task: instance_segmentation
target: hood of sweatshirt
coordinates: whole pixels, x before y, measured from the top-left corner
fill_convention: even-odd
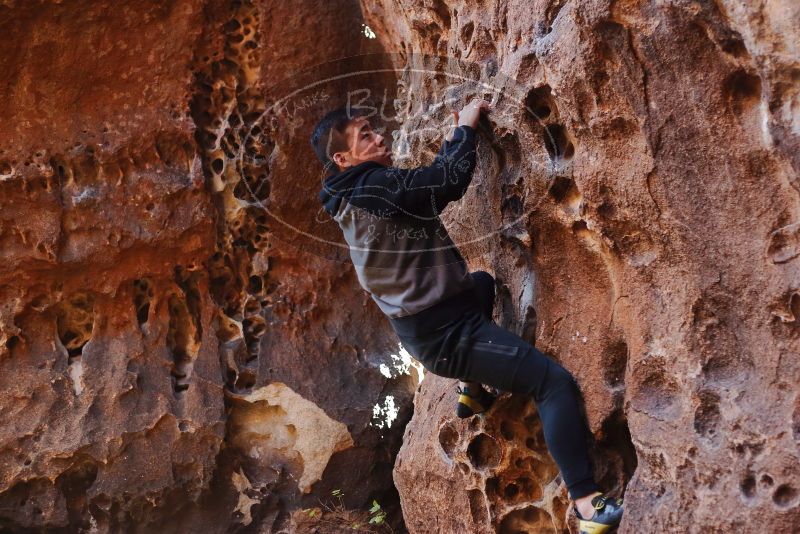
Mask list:
[[[367,172],[373,169],[384,167],[382,164],[371,161],[366,161],[338,173],[330,175],[324,179],[321,191],[319,192],[318,196],[326,212],[333,217],[338,213],[342,202],[347,200],[350,196],[359,179]]]

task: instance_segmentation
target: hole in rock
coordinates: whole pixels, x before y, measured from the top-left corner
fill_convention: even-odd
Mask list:
[[[496,312],[499,308],[499,313],[501,320],[500,324],[506,328],[510,328],[510,325],[513,325],[516,320],[516,311],[513,298],[509,287],[501,281],[498,281],[495,291],[495,297],[497,304],[494,309]]]
[[[263,288],[263,280],[261,276],[253,275],[248,278],[248,292],[252,294],[257,294],[261,292]]]
[[[54,158],[51,162],[51,165],[55,170],[60,183],[64,183],[68,177],[66,163],[65,163]]]
[[[201,143],[206,149],[211,150],[215,148],[217,137],[213,132],[203,131],[198,134],[201,139]],[[210,115],[208,118],[210,122]]]
[[[625,374],[628,358],[628,348],[626,343],[620,340],[612,344],[604,351],[603,358],[603,370],[605,382],[612,387],[624,385],[625,381]]]
[[[554,476],[554,473],[546,473],[541,468],[533,473],[538,477],[544,476],[544,478],[540,478],[537,480],[527,477],[518,477],[515,482],[515,485],[519,493],[520,499],[527,501],[537,501],[543,496],[543,490],[541,485],[539,482],[546,484],[550,482]]]
[[[613,218],[616,212],[616,209],[612,203],[608,200],[605,200],[598,206],[597,211],[598,215],[605,219],[609,220]]]
[[[638,405],[640,409],[651,415],[666,419],[670,419],[676,415],[679,408],[678,403],[678,386],[668,374],[665,370],[659,368],[651,371],[649,375],[642,381],[640,386],[633,396],[633,402]]]
[[[773,502],[780,507],[786,507],[790,506],[797,496],[797,490],[789,484],[782,484],[778,486],[773,494]]]
[[[729,104],[734,112],[741,113],[754,103],[760,99],[762,90],[760,77],[750,74],[743,70],[737,70],[728,77],[724,83],[723,92]]]
[[[234,32],[239,29],[241,25],[238,20],[234,19],[233,19],[229,21],[223,26],[224,31],[229,32]]]
[[[555,201],[561,203],[571,203],[572,200],[581,196],[579,191],[573,179],[561,176],[559,176],[554,179],[549,188],[548,192]]]
[[[546,460],[540,461],[534,458],[529,458],[528,463],[528,470],[533,476],[535,484],[531,485],[529,479],[524,479],[525,483],[520,485],[525,488],[526,494],[531,495],[531,500],[535,500],[533,496],[541,496],[541,488],[537,483],[547,484],[554,480],[558,474],[558,468],[547,456]],[[546,449],[538,451],[540,454],[544,454]]]
[[[254,196],[254,192],[251,192],[251,186],[244,180],[240,180],[234,188],[234,197],[240,200],[248,200],[252,201]]]
[[[508,421],[502,421],[500,425],[500,432],[503,438],[510,441],[514,439],[515,435],[514,429],[512,424]]]
[[[251,389],[255,385],[256,379],[255,373],[249,369],[244,369],[239,375],[236,381],[235,386],[237,390],[242,391],[246,391]]]
[[[531,506],[524,508],[512,511],[503,518],[500,524],[499,534],[523,534],[545,532],[552,532],[552,520],[549,514],[545,510]]]
[[[5,345],[7,349],[12,350],[18,345],[20,338],[16,335],[11,335],[6,341]]]
[[[460,39],[463,47],[466,48],[469,44],[471,42],[474,30],[474,23],[470,22],[464,25],[460,32]]]
[[[242,319],[242,326],[244,331],[248,331],[251,327],[253,323],[253,319],[257,319],[257,317],[261,310],[261,305],[259,301],[255,299],[252,299],[245,303],[243,310],[243,315],[249,319]]]
[[[194,361],[199,351],[202,336],[200,319],[201,315],[201,305],[200,294],[196,284],[196,278],[200,273],[185,273],[181,267],[176,267],[175,279],[181,289],[182,295],[176,294],[171,295],[168,302],[169,317],[169,327],[167,335],[167,344],[173,359],[172,377],[174,392],[181,393],[188,389]]]
[[[740,483],[740,490],[743,495],[748,498],[754,498],[756,491],[756,482],[754,476],[746,476]]]
[[[84,461],[73,466],[56,479],[56,484],[64,498],[70,525],[85,525],[87,531],[89,526],[86,521],[88,500],[86,494],[95,482],[98,472],[97,465],[88,461]]]
[[[233,387],[238,376],[236,369],[229,365],[226,368],[226,386]]]
[[[703,391],[698,394],[699,400],[699,404],[695,411],[694,418],[694,430],[700,435],[706,437],[711,437],[716,433],[720,418],[719,402],[720,398],[716,393],[709,391]]]
[[[504,493],[505,498],[511,500],[519,494],[519,489],[517,485],[513,483],[511,483],[505,486]]]
[[[187,367],[182,366],[174,369],[172,376],[173,389],[175,393],[182,393],[188,390],[189,384],[187,379],[189,371]]]
[[[523,209],[523,202],[518,195],[515,194],[503,200],[501,204],[501,212],[507,217],[512,220],[517,219],[522,215]]]
[[[264,320],[261,316],[257,316],[246,319],[242,322],[244,333],[245,342],[248,348],[249,356],[249,361],[258,357],[260,348],[260,339],[263,335],[266,329],[266,325]]]
[[[470,511],[474,524],[477,526],[485,525],[489,520],[485,497],[481,491],[477,489],[472,489],[468,491],[468,496]]]
[[[551,94],[551,89],[549,85],[545,85],[540,87],[531,89],[525,97],[524,104],[527,113],[532,114],[534,119],[541,120],[550,116],[554,108],[555,108]]]
[[[545,146],[552,160],[557,160],[561,159],[568,160],[574,156],[574,144],[569,139],[565,127],[559,124],[552,124],[545,127],[544,138]]]
[[[66,349],[70,360],[80,357],[84,346],[91,339],[94,319],[93,298],[87,294],[79,294],[64,302],[60,303],[57,314],[57,329],[59,338],[62,344]]]
[[[602,487],[622,491],[633,476],[638,464],[638,458],[634,447],[626,418],[622,409],[616,409],[603,423],[601,429],[602,438],[597,445],[597,452],[604,460],[606,471],[600,478],[599,483]]]
[[[710,355],[702,367],[702,371],[708,380],[713,383],[722,383],[734,381],[739,382],[744,382],[745,378],[748,373],[752,363],[748,359],[747,354],[739,352],[721,352]]]
[[[542,451],[545,447],[543,436],[541,429],[537,436],[533,436],[526,438],[525,443],[526,448],[533,451]]]
[[[439,431],[438,438],[440,446],[446,455],[450,458],[452,458],[457,444],[459,440],[459,436],[456,429],[448,423],[442,426]]]
[[[479,469],[490,468],[499,464],[502,455],[502,451],[494,439],[485,433],[480,433],[472,440],[467,449],[467,454],[474,468]]]
[[[134,280],[134,306],[136,313],[137,321],[140,326],[147,322],[149,317],[150,303],[153,296],[153,291],[149,280],[145,278]]]
[[[449,8],[446,2],[442,0],[436,0],[433,4],[433,9],[438,17],[442,22],[442,26],[441,28],[444,33],[448,32],[450,28],[451,24],[451,16]]]
[[[727,53],[737,57],[745,57],[748,53],[741,34],[732,30],[726,30],[719,40],[720,47]]]

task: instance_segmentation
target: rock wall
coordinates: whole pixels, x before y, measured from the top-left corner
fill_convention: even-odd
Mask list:
[[[320,215],[316,194],[321,174],[306,145],[312,124],[325,110],[345,102],[348,91],[368,89],[397,113],[386,125],[396,131],[398,162],[426,162],[438,146],[449,107],[485,92],[496,108],[481,129],[478,172],[466,197],[448,209],[445,221],[473,268],[493,271],[499,283],[495,319],[561,361],[580,381],[595,442],[597,475],[607,489],[626,493],[625,532],[790,531],[800,520],[798,488],[800,257],[798,7],[790,1],[731,2],[539,1],[529,3],[355,0],[293,2],[289,5],[237,0],[113,2],[0,1],[2,95],[0,118],[0,527],[8,531],[299,532],[318,528],[297,512],[342,488],[345,507],[358,508],[376,498],[390,508],[397,495],[391,485],[392,470],[410,532],[559,532],[570,528],[564,487],[543,445],[534,405],[506,395],[486,418],[454,420],[452,382],[428,375],[421,385],[396,465],[394,460],[416,383],[383,316],[359,288],[334,225]],[[335,77],[360,70],[374,73],[363,80]]]
[[[0,531],[288,532],[292,512],[343,489],[346,507],[364,508],[376,497],[389,511],[398,509],[390,474],[417,381],[398,362],[399,348],[381,314],[366,301],[349,266],[302,250],[277,220],[314,220],[320,168],[311,160],[306,139],[322,107],[296,114],[293,127],[304,133],[290,136],[270,111],[279,82],[314,64],[380,48],[364,36],[358,3],[307,1],[284,6],[249,1],[101,2],[0,2],[2,93],[0,108],[0,382]],[[374,415],[392,399],[394,423]],[[308,43],[312,32],[321,42],[340,40],[340,48]]]
[[[800,110],[799,9],[795,2],[606,1],[462,2],[361,0],[367,23],[395,59],[408,100],[403,130],[411,133],[427,123],[445,124],[449,107],[462,105],[469,96],[483,93],[495,103],[479,144],[478,170],[469,193],[446,212],[447,227],[469,257],[470,267],[493,271],[499,284],[495,319],[562,362],[580,381],[596,443],[597,474],[606,489],[625,494],[627,510],[621,532],[787,532],[800,524],[798,421],[800,277],[798,262]],[[542,446],[533,409],[518,399],[505,399],[486,418],[463,422],[453,419],[453,382],[425,378],[393,473],[410,532],[564,532],[567,504],[557,473]],[[435,143],[415,138],[410,151],[423,161]]]

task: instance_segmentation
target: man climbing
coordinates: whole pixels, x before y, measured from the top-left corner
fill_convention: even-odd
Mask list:
[[[494,278],[483,270],[472,273],[438,217],[449,202],[459,200],[467,191],[476,164],[475,129],[482,112],[489,112],[490,104],[477,98],[455,115],[457,127],[449,133],[432,165],[410,169],[392,168],[392,155],[382,137],[356,109],[340,109],[330,112],[317,123],[311,137],[312,147],[328,173],[319,196],[325,210],[341,227],[360,283],[388,318],[402,344],[430,373],[460,380],[457,415],[468,416],[485,411],[495,398],[480,385],[532,396],[537,405],[547,446],[559,467],[578,516],[582,533],[598,534],[610,531],[621,522],[623,502],[600,493],[594,479],[588,452],[588,430],[579,405],[580,392],[572,374],[526,341],[493,323]]]

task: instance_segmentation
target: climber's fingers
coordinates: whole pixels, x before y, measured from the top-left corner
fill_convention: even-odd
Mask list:
[[[454,137],[455,126],[458,125],[459,114],[458,111],[452,111],[453,119],[453,126],[449,128],[445,138],[446,141],[452,141],[453,135]]]
[[[471,101],[469,105],[476,109],[483,111],[489,111],[491,108],[491,103],[481,98],[476,98]]]
[[[458,122],[459,126],[466,125],[474,128],[476,127],[481,114],[481,112],[490,110],[491,104],[481,98],[476,98],[463,108],[461,111]]]

